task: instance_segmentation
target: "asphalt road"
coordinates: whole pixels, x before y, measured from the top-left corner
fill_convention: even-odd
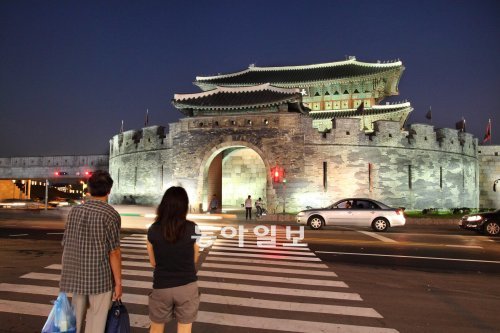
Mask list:
[[[220,333],[305,332],[497,332],[500,301],[500,238],[492,238],[461,230],[451,225],[413,226],[392,229],[385,233],[374,233],[368,229],[328,228],[319,231],[305,230],[303,242],[309,250],[287,249],[279,244],[286,242],[285,225],[278,225],[278,244],[275,249],[259,249],[252,234],[252,225],[245,225],[245,248],[237,247],[237,241],[219,236],[215,245],[205,250],[199,276],[203,296],[199,321],[194,326],[194,332]],[[43,315],[46,308],[38,309],[39,304],[48,303],[57,287],[61,251],[60,242],[64,225],[64,219],[0,219],[0,322],[4,323],[0,332],[38,332],[45,319]],[[148,295],[143,284],[150,280],[150,271],[143,256],[144,227],[152,220],[125,217],[131,227],[123,231],[122,247],[129,258],[125,258],[125,278],[130,279],[125,292],[134,295]],[[146,332],[147,306],[134,298],[126,301],[135,321],[132,332]],[[230,219],[200,220],[199,224],[216,228],[226,225],[237,227],[242,224]],[[309,268],[310,265],[323,265],[323,268]],[[37,292],[36,286],[48,288]],[[217,297],[225,297],[220,303]],[[355,311],[349,315],[344,311]]]

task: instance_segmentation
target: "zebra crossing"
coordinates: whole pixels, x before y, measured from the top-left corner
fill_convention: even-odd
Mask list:
[[[193,332],[232,332],[291,332],[310,333],[325,332],[394,333],[395,329],[384,327],[382,315],[372,308],[363,306],[363,298],[356,293],[311,251],[305,246],[282,246],[289,241],[284,228],[276,229],[276,247],[258,247],[259,238],[249,231],[244,231],[243,242],[218,235],[213,241],[212,245],[204,250],[205,256],[198,272],[201,301],[197,320],[193,326]],[[122,299],[129,309],[132,332],[146,332],[150,322],[147,313],[148,294],[152,286],[152,272],[147,255],[144,234],[135,234],[122,238],[122,275],[124,290]],[[0,295],[11,295],[0,299],[0,312],[40,316],[40,328],[51,309],[50,301],[58,295],[61,264],[54,263],[38,271],[21,276],[18,283],[0,283]],[[38,296],[34,302],[34,295]]]

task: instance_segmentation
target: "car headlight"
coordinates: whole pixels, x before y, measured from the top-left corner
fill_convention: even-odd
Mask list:
[[[305,212],[299,212],[297,215],[297,217],[301,217],[306,215]]]
[[[467,221],[473,221],[471,222],[478,221],[482,220],[482,216],[478,215],[472,215],[467,217]]]

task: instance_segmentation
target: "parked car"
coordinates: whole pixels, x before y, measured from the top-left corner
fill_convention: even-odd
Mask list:
[[[464,229],[475,230],[478,232],[486,234],[492,236],[498,236],[500,233],[500,209],[493,212],[485,212],[467,215],[463,216],[460,222],[459,226]]]
[[[339,201],[325,208],[315,209],[309,209],[302,211],[297,214],[297,223],[307,225],[312,229],[320,229],[324,226],[347,226],[370,227],[375,231],[380,232],[386,231],[389,227],[398,226],[404,226],[406,221],[403,213],[403,209],[397,208],[392,208],[380,202],[371,199],[361,198],[347,198]]]

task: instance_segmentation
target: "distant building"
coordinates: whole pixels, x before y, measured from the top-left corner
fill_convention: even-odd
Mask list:
[[[172,185],[182,185],[187,189],[193,208],[206,210],[213,194],[220,198],[223,206],[240,206],[246,196],[262,197],[270,211],[297,211],[308,206],[325,206],[338,199],[354,196],[367,197],[410,209],[472,207],[499,207],[499,195],[490,193],[499,159],[490,156],[498,146],[487,149],[488,168],[480,168],[482,154],[478,152],[478,141],[471,134],[451,129],[436,129],[432,126],[420,124],[405,125],[412,108],[409,102],[381,104],[385,97],[398,94],[398,84],[404,68],[400,61],[381,63],[363,63],[352,57],[345,61],[304,66],[268,67],[250,67],[242,72],[206,77],[197,77],[194,83],[204,91],[192,94],[175,94],[172,103],[186,116],[168,127],[154,126],[115,135],[110,142],[109,169],[115,181],[111,201],[118,204],[124,196],[133,195],[138,204],[157,204],[166,188]],[[270,172],[277,168],[282,173],[278,179]]]

